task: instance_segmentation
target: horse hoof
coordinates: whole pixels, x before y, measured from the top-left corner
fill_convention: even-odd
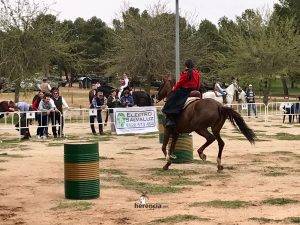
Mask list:
[[[169,167],[170,166],[166,165],[163,167],[163,171],[164,169],[165,171],[169,169]]]
[[[221,172],[224,168],[222,165],[218,165],[218,172]]]
[[[207,158],[205,154],[203,154],[203,153],[199,155],[202,160],[202,161],[206,161],[206,157]]]

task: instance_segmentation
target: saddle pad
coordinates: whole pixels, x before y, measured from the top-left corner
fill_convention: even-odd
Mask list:
[[[185,103],[183,109],[187,108],[187,106],[193,102],[198,101],[196,100],[201,100],[201,98],[197,97],[189,97]]]

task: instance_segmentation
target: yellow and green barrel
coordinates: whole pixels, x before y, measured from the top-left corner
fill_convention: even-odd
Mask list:
[[[185,163],[192,162],[193,160],[193,140],[192,135],[184,133],[182,134],[180,134],[176,143],[175,147],[174,154],[176,157],[176,159],[174,159],[173,158],[172,163],[176,163],[180,164],[181,163]],[[170,147],[170,146],[172,139],[170,138],[168,147]]]
[[[98,143],[91,143],[69,144],[69,143],[64,145],[64,169],[65,197],[68,199],[91,199],[98,198],[100,194],[99,166],[99,156]]]

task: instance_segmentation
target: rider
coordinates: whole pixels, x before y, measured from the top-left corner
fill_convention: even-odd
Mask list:
[[[177,82],[173,88],[173,90],[168,99],[162,111],[166,114],[166,127],[171,128],[175,128],[176,126],[176,121],[178,117],[178,116],[181,112],[186,101],[189,96],[191,91],[198,90],[199,90],[200,86],[200,81],[201,75],[199,71],[194,68],[194,64],[192,60],[190,59],[185,62],[185,70],[181,72],[180,76],[180,80]]]
[[[123,74],[123,79],[121,80],[121,84],[120,89],[118,93],[118,98],[121,99],[122,92],[126,89],[130,88],[129,87],[129,79],[126,73]]]
[[[223,98],[223,103],[226,104],[227,102],[226,98],[227,94],[226,90],[224,90],[221,86],[220,80],[217,80],[214,87],[214,90],[217,97],[222,96]]]

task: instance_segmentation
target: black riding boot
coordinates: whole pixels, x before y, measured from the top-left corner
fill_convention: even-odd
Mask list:
[[[176,128],[176,119],[175,115],[171,114],[167,114],[166,117],[166,122],[165,126],[168,128],[174,128],[172,129]]]

